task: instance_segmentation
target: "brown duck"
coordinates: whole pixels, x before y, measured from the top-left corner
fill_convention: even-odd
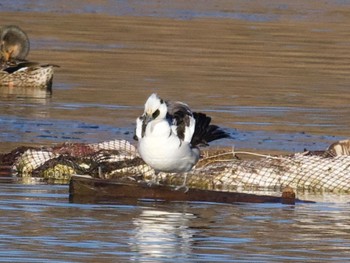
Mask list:
[[[20,28],[14,25],[0,27],[0,86],[15,87],[34,87],[51,89],[54,70],[55,65],[42,65],[38,63],[26,61],[26,57],[29,53],[30,45],[27,34]]]

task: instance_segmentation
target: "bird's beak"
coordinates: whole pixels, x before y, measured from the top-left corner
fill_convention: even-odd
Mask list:
[[[146,125],[153,120],[153,117],[151,115],[147,114],[145,114],[144,116],[143,123],[144,121],[144,125]]]
[[[11,54],[10,52],[4,51],[1,50],[0,53],[0,59],[4,61],[4,62],[8,62],[10,60]]]
[[[143,138],[146,130],[146,128],[149,122],[153,120],[152,116],[149,115],[145,113],[145,114],[142,115],[140,119],[142,120],[142,136]]]
[[[4,55],[5,61],[9,61],[11,56],[11,53],[5,52]]]

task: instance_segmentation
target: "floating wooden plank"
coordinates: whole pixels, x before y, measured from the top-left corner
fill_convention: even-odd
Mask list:
[[[123,182],[115,180],[101,179],[82,176],[72,176],[69,189],[70,197],[70,202],[79,202],[108,201],[112,202],[126,200],[124,199],[133,200],[148,199],[158,201],[193,201],[206,202],[229,203],[245,202],[254,203],[271,203],[294,204],[302,201],[296,199],[294,191],[290,188],[285,189],[280,197],[276,196],[262,195],[232,192],[225,192],[208,190],[190,189],[186,192],[182,190],[176,190],[175,187],[156,185],[150,185],[146,183],[128,182]]]
[[[0,161],[0,177],[7,176],[11,176],[12,171],[12,167],[8,165],[2,165]]]

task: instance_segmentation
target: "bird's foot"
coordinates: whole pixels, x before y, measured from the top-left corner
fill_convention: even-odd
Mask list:
[[[158,174],[155,175],[155,176],[151,178],[151,180],[146,184],[150,187],[151,186],[159,185],[160,179],[159,181]]]
[[[184,192],[185,193],[187,193],[189,189],[184,183],[183,185],[175,187],[175,191],[180,191],[180,190]]]
[[[182,184],[182,185],[175,187],[175,190],[178,191],[183,189],[184,194],[185,193],[188,192],[189,189],[186,184],[187,182],[187,175],[185,172],[184,176],[184,180]]]
[[[148,182],[147,181],[147,186],[150,187],[157,185],[159,184],[155,181],[153,180],[152,180]]]

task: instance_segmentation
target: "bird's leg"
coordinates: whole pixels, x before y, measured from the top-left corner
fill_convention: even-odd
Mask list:
[[[160,179],[159,178],[159,174],[160,172],[159,171],[155,171],[155,179],[154,180],[155,184],[159,184]]]
[[[182,185],[176,187],[175,190],[178,190],[176,191],[183,189],[184,189],[184,193],[188,192],[189,189],[186,184],[187,182],[187,173],[184,173],[184,180]]]
[[[159,183],[159,181],[158,174],[159,176],[159,171],[154,170],[154,174],[151,179],[148,183],[149,186],[156,185],[160,184]]]

